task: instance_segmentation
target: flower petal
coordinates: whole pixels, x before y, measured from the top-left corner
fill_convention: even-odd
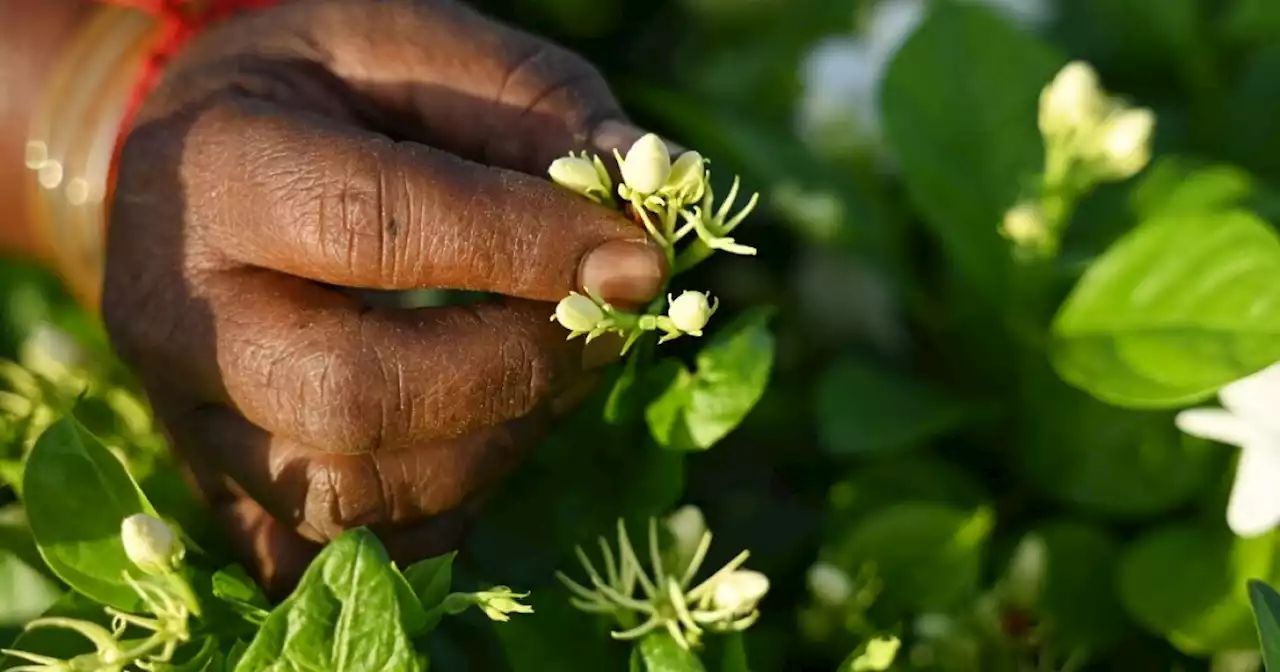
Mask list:
[[[1181,431],[1194,436],[1223,443],[1242,446],[1256,433],[1250,425],[1229,410],[1204,408],[1184,410],[1176,415],[1175,424]]]
[[[1235,479],[1227,508],[1227,523],[1234,533],[1243,537],[1255,537],[1267,532],[1280,523],[1280,480],[1280,442],[1270,442],[1262,444],[1251,444],[1243,447],[1236,469]]]
[[[1226,407],[1253,424],[1270,428],[1280,436],[1280,415],[1276,412],[1280,405],[1280,362],[1256,373],[1226,385],[1219,392],[1220,401]]]

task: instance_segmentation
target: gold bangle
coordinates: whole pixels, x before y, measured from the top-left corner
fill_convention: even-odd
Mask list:
[[[96,308],[101,286],[106,209],[107,177],[132,85],[148,57],[146,47],[157,25],[152,17],[136,10],[107,6],[98,9],[65,51],[46,90],[31,125],[26,154],[38,230],[45,237],[46,249],[52,250],[58,272],[77,301]]]

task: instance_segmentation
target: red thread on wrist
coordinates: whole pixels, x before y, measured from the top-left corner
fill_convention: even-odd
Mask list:
[[[118,133],[108,178],[108,191],[114,191],[115,171],[123,142],[140,107],[156,85],[165,66],[189,41],[210,25],[238,12],[264,8],[278,4],[283,0],[95,0],[99,3],[133,8],[152,14],[159,22],[159,28],[149,56],[130,93]]]

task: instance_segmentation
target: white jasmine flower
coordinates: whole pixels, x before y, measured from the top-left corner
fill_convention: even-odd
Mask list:
[[[1218,393],[1223,409],[1207,408],[1185,410],[1177,415],[1176,422],[1178,428],[1191,435],[1237,446],[1241,449],[1227,510],[1227,523],[1234,533],[1243,537],[1258,537],[1280,524],[1280,438],[1280,415],[1276,411],[1280,404],[1280,363],[1225,386]]]
[[[707,531],[707,526],[705,518],[702,512],[696,505],[686,505],[669,515],[665,521],[667,529],[673,538],[675,549],[682,558],[692,557]]]
[[[1155,123],[1154,112],[1145,108],[1131,108],[1119,111],[1109,117],[1099,129],[1098,145],[1095,151],[1102,170],[1109,176],[1115,179],[1125,179],[1139,172],[1150,160],[1150,142]]]
[[[739,569],[726,576],[713,588],[711,602],[714,609],[738,615],[746,615],[754,611],[769,589],[769,580],[763,573],[753,570]]]
[[[1047,137],[1079,136],[1088,133],[1099,123],[1107,108],[1108,102],[1101,88],[1098,75],[1091,65],[1082,61],[1072,61],[1062,68],[1042,91],[1039,101],[1038,123],[1042,134]]]

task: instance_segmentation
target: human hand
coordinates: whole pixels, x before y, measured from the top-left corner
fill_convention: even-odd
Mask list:
[[[516,463],[552,420],[582,398],[596,369],[616,354],[617,343],[592,351],[549,320],[556,300],[583,286],[620,305],[643,303],[659,290],[665,270],[662,256],[636,224],[544,180],[547,165],[570,150],[623,150],[642,133],[629,125],[599,74],[585,61],[554,45],[486,19],[452,0],[321,0],[290,3],[229,21],[199,38],[171,66],[143,109],[122,153],[108,239],[102,312],[117,349],[138,373],[181,458],[265,583],[277,590],[293,582],[320,543],[353,526],[371,525],[400,560],[440,553],[455,545],[477,503]],[[340,288],[403,290],[423,287],[479,290],[510,297],[492,303],[413,310],[373,308]]]

